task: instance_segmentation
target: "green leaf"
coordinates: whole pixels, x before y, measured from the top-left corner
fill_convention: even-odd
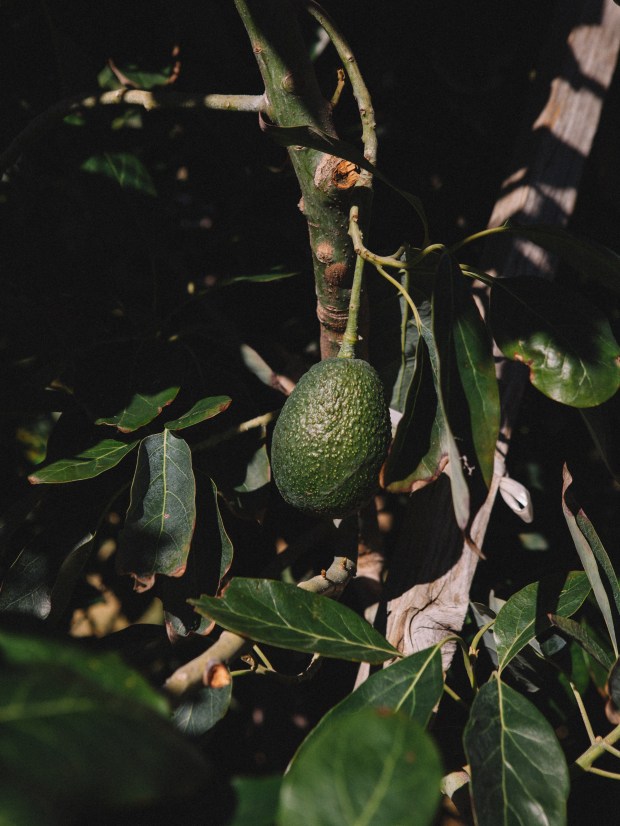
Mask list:
[[[207,634],[214,624],[208,619],[197,614],[187,602],[189,598],[195,598],[203,594],[218,594],[222,581],[231,566],[233,557],[233,546],[223,522],[219,506],[217,488],[213,480],[198,476],[197,481],[197,500],[202,504],[198,510],[196,528],[187,562],[187,569],[181,578],[166,577],[159,584],[159,593],[165,613],[165,621],[168,633],[171,638],[187,636],[191,634]]]
[[[500,401],[491,340],[471,293],[464,290],[465,278],[456,274],[462,293],[459,311],[456,316],[454,326],[454,342],[457,366],[468,406],[472,428],[472,434],[475,451],[486,486],[490,486],[493,473],[495,453],[500,424]]]
[[[590,584],[586,575],[578,570],[569,573],[563,582],[554,577],[527,585],[511,597],[498,612],[494,627],[498,659],[498,669],[500,673],[515,655],[519,653],[534,637],[550,627],[548,613],[566,617],[575,613],[583,603],[590,591]]]
[[[190,448],[184,440],[176,437],[169,431],[146,437],[141,441],[131,491],[131,499],[124,526],[119,538],[119,569],[134,576],[136,590],[146,590],[154,584],[155,574],[179,577],[184,573],[196,519],[195,486]]]
[[[441,646],[437,645],[400,660],[373,674],[355,690],[327,712],[306,737],[293,758],[293,763],[300,758],[314,739],[341,717],[355,714],[365,708],[386,709],[390,711],[400,711],[424,727],[427,725],[433,710],[441,698],[444,687],[441,653]]]
[[[95,420],[95,424],[115,426],[122,433],[132,432],[149,423],[161,413],[164,407],[170,404],[176,397],[180,388],[176,386],[172,386],[150,393],[135,393],[127,404],[120,410],[111,415],[101,417]]]
[[[620,384],[620,369],[619,348],[608,321],[596,307],[564,286],[560,288],[542,278],[532,277],[521,277],[513,279],[495,279],[491,290],[490,322],[496,342],[506,357],[525,363],[529,369],[531,383],[544,394],[558,402],[576,407],[588,407],[600,404],[615,394]]]
[[[180,417],[165,423],[164,428],[172,430],[180,430],[200,423],[214,417],[229,408],[232,400],[227,396],[214,396],[202,399],[192,406],[192,408]]]
[[[549,614],[549,620],[556,627],[575,640],[593,657],[606,669],[610,669],[614,660],[613,653],[604,649],[598,642],[589,632],[586,626],[568,618],[563,617],[553,614]]]
[[[437,749],[432,740],[417,723],[403,714],[393,714],[373,709],[364,709],[341,718],[322,730],[283,777],[277,826],[341,826],[345,824],[392,826],[403,824],[410,826],[427,826],[433,822],[440,798],[441,764]]]
[[[301,274],[297,271],[286,272],[278,270],[275,270],[267,273],[257,274],[238,275],[226,277],[218,280],[216,286],[219,287],[225,287],[236,284],[248,282],[251,283],[267,283],[287,279]]]
[[[435,383],[439,406],[445,425],[443,429],[443,447],[449,461],[449,475],[452,491],[453,506],[457,523],[461,530],[466,530],[470,517],[470,494],[463,468],[463,463],[472,464],[461,453],[464,443],[463,439],[464,435],[462,418],[455,413],[454,408],[459,390],[455,382],[455,347],[454,343],[455,325],[460,308],[460,271],[452,258],[447,255],[443,255],[438,266],[432,302],[432,323],[433,339],[436,350],[436,359],[434,359]],[[459,425],[460,451],[453,429],[455,424]]]
[[[113,439],[102,439],[74,456],[57,460],[43,467],[39,467],[36,472],[30,475],[27,479],[33,484],[55,484],[73,482],[96,477],[119,464],[138,444],[138,440],[128,441]]]
[[[82,171],[92,174],[100,175],[113,180],[123,189],[133,190],[155,198],[157,194],[152,178],[143,163],[134,155],[130,153],[113,153],[107,152],[101,155],[94,155],[85,160],[80,167]]]
[[[47,621],[53,626],[60,622],[70,605],[75,589],[94,550],[96,535],[89,532],[79,540],[62,562],[54,583],[51,593],[51,609]]]
[[[604,574],[615,604],[615,619],[620,615],[620,587],[611,561],[602,543],[590,521],[578,504],[575,496],[571,489],[573,479],[566,465],[564,465],[562,499],[563,512],[577,551],[593,590],[596,600],[605,622],[616,656],[618,656],[618,644],[615,630],[614,613],[604,584],[599,571],[599,565]]]
[[[304,652],[321,654],[325,656],[378,664],[400,655],[374,628],[350,609],[329,599],[280,582],[236,577],[231,582],[220,599],[202,596],[197,600],[190,600],[198,612],[212,619],[228,630],[262,643]]]
[[[418,344],[414,371],[407,393],[403,415],[398,424],[388,457],[381,472],[381,484],[392,493],[413,492],[419,487],[438,476],[442,469],[443,447],[442,431],[446,426],[438,406],[437,397],[434,387],[432,366],[428,346],[422,337]]]
[[[566,802],[569,791],[569,776],[564,754],[550,725],[531,702],[496,678],[482,687],[475,698],[464,734],[464,746],[471,769],[473,802],[478,826],[530,826],[535,823],[547,826],[566,826]]]
[[[278,775],[273,777],[245,778],[236,778],[232,782],[237,798],[237,806],[230,826],[275,826],[282,778]]]
[[[10,791],[14,797],[34,795],[68,811],[103,805],[112,808],[140,805],[193,791],[205,785],[207,768],[202,757],[174,729],[161,713],[162,702],[138,675],[111,654],[99,657],[40,640],[9,638],[4,633],[0,641],[3,658],[3,676],[0,682],[0,763],[4,766],[0,781],[0,800]]]
[[[263,441],[250,458],[247,465],[243,482],[233,488],[232,497],[228,502],[234,514],[242,518],[254,519],[261,523],[269,503],[270,493],[271,467],[265,442]]]
[[[198,693],[183,701],[176,707],[172,719],[177,728],[185,735],[193,737],[200,736],[212,728],[221,719],[226,715],[232,698],[232,678],[228,683],[219,687],[201,687]]]
[[[419,198],[401,189],[394,184],[364,157],[363,153],[354,146],[322,131],[314,126],[306,125],[291,127],[279,127],[268,123],[261,117],[261,129],[279,144],[286,147],[293,146],[300,146],[310,148],[351,162],[372,174],[379,180],[402,196],[414,209],[423,224],[425,235],[428,236],[428,223],[422,202]]]
[[[147,706],[160,715],[166,718],[170,710],[166,699],[157,691],[137,672],[125,664],[116,653],[91,654],[82,650],[77,646],[49,639],[19,634],[0,629],[0,658],[6,667],[15,667],[56,665],[66,668],[79,675],[82,680],[92,683],[93,689],[103,689],[119,695],[125,699]]]
[[[609,695],[614,705],[616,710],[620,709],[620,659],[617,659],[611,668],[608,679],[608,685]]]

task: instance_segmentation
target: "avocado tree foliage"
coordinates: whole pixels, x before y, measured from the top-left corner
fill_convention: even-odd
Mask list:
[[[0,814],[12,824],[75,822],[100,809],[116,822],[142,812],[211,812],[212,821],[236,824],[431,824],[449,799],[479,825],[567,822],[567,799],[586,773],[619,777],[610,761],[620,755],[619,587],[612,560],[578,500],[566,465],[559,503],[581,564],[510,589],[509,599],[472,603],[466,628],[446,628],[435,645],[406,656],[361,616],[360,602],[339,599],[355,574],[359,536],[377,516],[372,504],[355,497],[358,514],[328,501],[334,460],[307,428],[304,406],[336,418],[339,437],[351,432],[346,407],[379,412],[376,434],[364,432],[364,416],[353,424],[362,447],[377,485],[363,483],[365,500],[378,490],[398,515],[414,490],[447,482],[459,535],[468,542],[474,514],[492,482],[501,411],[493,341],[504,358],[525,364],[533,389],[562,406],[597,411],[615,397],[620,381],[620,350],[601,302],[544,279],[490,274],[464,258],[476,240],[492,235],[525,238],[567,260],[592,295],[592,282],[611,301],[620,292],[620,259],[613,251],[554,227],[505,224],[448,244],[435,241],[422,202],[377,168],[376,116],[362,73],[341,30],[314,1],[234,0],[264,85],[264,94],[188,94],[171,89],[181,70],[178,61],[161,70],[111,61],[98,73],[99,92],[67,98],[28,122],[3,153],[3,206],[15,227],[28,220],[42,233],[43,243],[7,242],[2,381],[3,412],[21,452],[7,478],[14,485],[1,523]],[[260,355],[253,323],[278,289],[291,315],[314,299],[280,256],[257,264],[231,233],[209,254],[228,262],[217,275],[186,281],[187,262],[168,254],[165,231],[175,197],[182,213],[187,168],[178,166],[174,190],[161,172],[174,164],[159,150],[203,109],[225,110],[211,118],[249,118],[237,138],[246,148],[260,142],[294,173],[308,230],[323,359],[370,359],[379,371],[361,390],[378,398],[345,397],[344,412],[320,383],[307,383],[315,397],[295,396],[293,379],[303,373],[284,334]],[[345,662],[375,665],[369,678],[323,705],[317,723],[285,754],[286,773],[253,773],[238,759],[233,781],[217,761],[236,707],[266,683],[292,693],[321,683],[322,673]],[[392,255],[369,248],[373,182],[386,187],[417,225]],[[114,591],[121,597],[125,619],[78,647],[76,625]],[[321,84],[306,36],[320,27],[342,66],[333,97]],[[298,405],[274,462],[284,497],[315,514],[303,516],[278,495],[271,478],[271,428],[287,395]],[[360,139],[342,139],[335,124],[345,74],[357,106]],[[240,149],[212,135],[208,172],[236,166]],[[67,255],[67,273],[45,291],[41,267],[55,255]],[[36,208],[42,174],[59,212],[42,216]],[[52,134],[67,154],[46,174],[45,140]],[[459,710],[460,743],[442,739],[442,718]],[[286,463],[295,445],[294,423],[311,480]],[[562,744],[557,731],[582,718],[581,736]],[[246,180],[230,173],[233,198],[241,211]],[[391,445],[386,449],[383,392],[394,417]],[[441,649],[450,642],[461,652],[444,675]],[[304,507],[303,485],[310,486],[320,506]],[[368,301],[370,279],[380,284],[377,301]],[[484,286],[484,314],[471,286]],[[251,312],[241,309],[240,291],[250,296]],[[388,355],[372,346],[377,329]]]

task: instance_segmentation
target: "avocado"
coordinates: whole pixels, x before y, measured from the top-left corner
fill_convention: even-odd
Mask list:
[[[357,510],[368,502],[377,489],[379,471],[386,457],[391,436],[390,416],[379,375],[365,360],[352,358],[330,358],[317,363],[302,377],[282,408],[274,429],[271,450],[272,473],[284,500],[301,510],[332,518],[340,518]]]

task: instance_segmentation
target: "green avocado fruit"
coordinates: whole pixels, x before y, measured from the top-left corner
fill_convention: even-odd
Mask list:
[[[282,408],[274,429],[271,450],[272,471],[277,486],[286,501],[300,510],[332,518],[341,518],[357,510],[369,501],[378,488],[378,474],[387,454],[391,436],[390,417],[378,373],[364,360],[348,358],[332,358],[321,361],[304,374]]]

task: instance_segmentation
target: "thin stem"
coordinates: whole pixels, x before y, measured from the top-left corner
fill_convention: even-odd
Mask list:
[[[411,309],[412,313],[414,317],[419,334],[421,335],[422,325],[421,319],[417,308],[410,295],[400,283],[396,279],[389,275],[381,265],[375,264],[375,266],[378,272],[401,293]]]
[[[333,109],[338,105],[343,90],[345,85],[345,71],[340,67],[337,71],[337,84],[331,99],[330,103]]]
[[[620,759],[620,751],[606,742],[606,741],[599,737],[595,738],[595,742],[600,742],[606,752]]]
[[[272,411],[265,414],[243,422],[234,427],[206,439],[192,446],[192,452],[196,453],[211,449],[217,446],[223,442],[236,437],[253,429],[264,427],[278,417],[280,411]]]
[[[275,671],[275,670],[262,650],[258,645],[254,645],[253,650],[266,668],[271,671]]]
[[[620,773],[613,772],[594,767],[590,767],[588,770],[590,773],[598,775],[609,779],[620,780]]]
[[[473,279],[478,280],[488,286],[492,286],[498,279],[483,271],[466,264],[458,263],[462,273],[466,276]]]
[[[591,744],[595,743],[597,739],[594,733],[591,723],[581,696],[573,682],[570,682],[570,686],[575,698],[587,733]]]
[[[470,655],[476,656],[479,643],[484,635],[494,624],[496,620],[492,618],[492,620],[483,626],[476,634],[472,640],[469,650]]]
[[[607,735],[603,738],[597,738],[585,752],[576,759],[574,765],[585,771],[591,771],[593,764],[606,750],[606,746],[612,745],[620,739],[620,725],[618,725]]]
[[[442,690],[453,700],[467,709],[471,706],[464,700],[450,687],[445,682]]]
[[[466,245],[475,241],[506,231],[506,226],[502,225],[502,226],[485,229],[473,234],[458,242],[450,246],[448,251],[452,254]]]
[[[349,305],[349,312],[347,320],[347,325],[342,340],[342,345],[338,357],[341,358],[355,358],[355,351],[359,338],[359,313],[361,305],[361,298],[363,287],[363,280],[364,260],[361,256],[357,256]]]
[[[357,101],[362,127],[362,140],[364,147],[364,157],[376,166],[377,148],[376,127],[371,97],[351,48],[341,31],[337,27],[334,22],[315,0],[310,0],[306,5],[308,13],[321,25],[328,35],[342,61],[350,81],[354,97]],[[368,173],[363,172],[360,179],[366,176],[366,185],[370,184],[372,176]]]

